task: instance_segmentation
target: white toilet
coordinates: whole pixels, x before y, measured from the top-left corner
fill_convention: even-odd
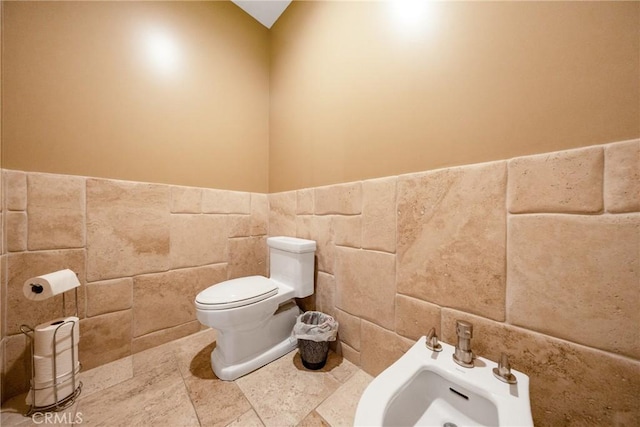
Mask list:
[[[288,353],[297,347],[297,339],[291,335],[297,317],[301,312],[293,299],[306,297],[314,294],[314,257],[316,246],[316,241],[287,237],[268,237],[267,242],[270,255],[270,279],[263,276],[252,276],[225,281],[211,286],[198,294],[195,300],[197,319],[203,324],[217,330],[216,346],[211,355],[211,365],[218,378],[230,381],[255,370]]]

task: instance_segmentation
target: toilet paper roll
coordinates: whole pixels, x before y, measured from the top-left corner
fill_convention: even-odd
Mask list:
[[[57,387],[57,396],[52,385],[46,387],[36,384],[34,385],[33,389],[30,389],[26,397],[25,401],[27,405],[33,405],[37,407],[52,405],[63,400],[73,394],[75,385],[76,389],[79,385],[79,380],[76,375],[75,383],[70,375],[63,381],[59,381]]]
[[[58,383],[62,382],[71,376],[73,360],[75,356],[75,368],[79,371],[78,350],[77,345],[64,351],[58,353],[57,356],[33,356],[34,370],[33,378],[37,388],[42,388],[54,385],[54,362],[55,364],[55,377]]]
[[[62,293],[80,286],[80,283],[75,273],[69,269],[65,269],[44,275],[31,278],[26,281],[23,286],[23,294],[27,299],[37,301],[47,299],[55,295]]]
[[[79,319],[73,315],[68,317],[59,318],[36,326],[34,330],[34,356],[49,356],[53,355],[54,349],[54,336],[55,338],[56,353],[60,354],[64,351],[72,348],[72,331],[73,333],[73,345],[77,345],[80,339],[79,332]]]

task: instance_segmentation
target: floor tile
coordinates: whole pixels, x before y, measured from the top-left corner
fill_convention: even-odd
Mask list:
[[[264,425],[256,413],[253,409],[251,409],[235,420],[231,423],[226,426],[228,427],[264,427]]]
[[[40,425],[63,426],[71,426],[74,420],[79,422],[82,418],[76,419],[76,414],[78,403],[77,401],[69,407],[61,411],[47,414],[40,412],[36,412],[30,417],[25,416],[29,408],[25,401],[26,393],[23,393],[7,401],[2,406],[0,421],[0,425],[5,426],[31,426]]]
[[[353,426],[355,414],[358,402],[365,389],[374,378],[363,371],[358,371],[334,393],[323,402],[317,409],[318,414],[328,421],[332,427],[349,426]]]
[[[329,423],[328,423],[314,410],[305,417],[296,427],[331,427]]]
[[[340,383],[325,370],[313,371],[308,370],[294,362],[297,352],[292,352],[265,366],[243,377],[239,378],[236,382],[266,426],[296,425],[301,421],[318,405],[339,387]]]
[[[83,425],[110,426],[154,425],[181,426],[195,426],[199,425],[198,419],[189,398],[180,374],[176,371],[165,371],[162,366],[136,376],[131,379],[80,400],[77,411],[83,415]]]
[[[129,356],[86,371],[81,371],[80,376],[80,380],[83,385],[79,399],[83,399],[95,393],[132,378],[133,376],[133,368],[132,357]]]

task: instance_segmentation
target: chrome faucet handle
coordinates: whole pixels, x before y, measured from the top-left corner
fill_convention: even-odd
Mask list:
[[[432,351],[437,352],[441,352],[442,350],[442,345],[438,342],[438,338],[434,327],[432,327],[428,333],[426,337],[426,341],[425,343],[426,347]]]
[[[509,384],[513,384],[517,383],[517,379],[511,372],[510,364],[506,353],[501,353],[501,356],[497,368],[493,368],[493,373],[495,377],[504,382]]]

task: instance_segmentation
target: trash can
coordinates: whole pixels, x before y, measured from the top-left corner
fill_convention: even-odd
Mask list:
[[[338,329],[338,322],[331,316],[321,312],[313,311],[308,311],[298,316],[293,330],[293,334],[298,340],[299,351],[303,365],[308,369],[315,370],[321,369],[326,363],[330,341],[335,341]]]

